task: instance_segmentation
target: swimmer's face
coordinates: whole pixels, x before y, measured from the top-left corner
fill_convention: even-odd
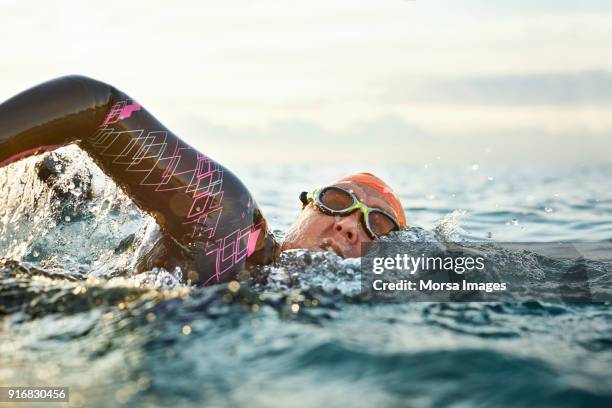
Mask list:
[[[371,242],[372,240],[364,229],[362,212],[358,210],[346,216],[327,215],[318,210],[311,201],[302,211],[287,235],[282,248],[283,250],[292,249],[307,249],[313,251],[332,251],[344,258],[357,257],[362,256],[362,243]],[[346,181],[333,184],[354,193],[360,201],[370,207],[380,208],[390,214],[394,214],[394,210],[382,194],[371,188],[351,182]]]

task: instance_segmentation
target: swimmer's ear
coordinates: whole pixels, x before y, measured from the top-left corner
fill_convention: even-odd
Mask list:
[[[308,193],[304,191],[305,192],[300,193],[300,197],[299,195],[300,200],[302,203],[303,204],[302,209],[306,207],[308,204],[308,199],[307,197]]]

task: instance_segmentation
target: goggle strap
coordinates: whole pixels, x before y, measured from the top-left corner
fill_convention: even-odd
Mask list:
[[[308,204],[308,193],[304,191],[305,192],[301,192],[299,198],[303,205],[303,208],[307,206]]]

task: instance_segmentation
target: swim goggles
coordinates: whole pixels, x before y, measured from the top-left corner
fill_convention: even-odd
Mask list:
[[[361,210],[363,214],[362,222],[366,232],[373,240],[394,231],[398,231],[400,226],[396,218],[379,208],[373,208],[369,207],[359,200],[355,194],[342,188],[335,186],[327,186],[329,187],[319,188],[310,193],[304,192],[300,193],[300,199],[304,207],[310,202],[313,202],[316,208],[325,214],[332,215],[347,216],[357,210]]]

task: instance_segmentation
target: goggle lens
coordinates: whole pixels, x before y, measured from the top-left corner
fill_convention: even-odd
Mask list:
[[[369,226],[371,230],[375,235],[380,237],[389,233],[397,229],[397,225],[390,217],[383,213],[375,210],[371,210],[368,215],[368,220]]]
[[[342,189],[333,187],[328,187],[320,191],[319,198],[320,202],[330,209],[336,211],[341,211],[350,208],[354,203],[352,196],[346,191]]]

